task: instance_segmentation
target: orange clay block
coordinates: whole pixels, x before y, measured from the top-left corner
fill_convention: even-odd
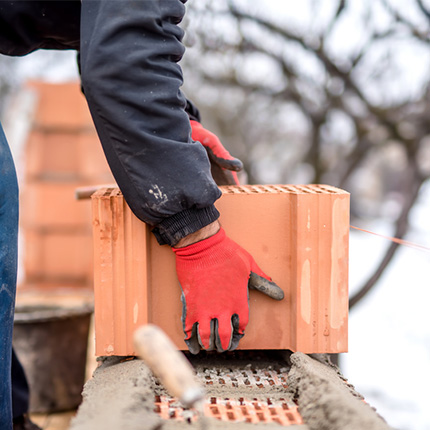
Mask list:
[[[221,214],[220,220],[228,235],[251,253],[259,265],[285,291],[285,300],[276,302],[256,291],[250,291],[250,322],[238,349],[286,349],[308,353],[334,353],[347,351],[348,297],[349,193],[333,187],[322,185],[297,186],[281,185],[235,186],[221,187],[224,195],[215,203]],[[95,307],[96,355],[133,355],[132,334],[137,327],[146,323],[153,323],[161,327],[180,349],[186,350],[181,322],[181,290],[176,276],[174,255],[169,246],[159,246],[148,227],[132,214],[118,189],[99,190],[92,198],[95,254]]]
[[[30,81],[27,86],[36,92],[38,99],[38,103],[34,120],[34,127],[52,131],[63,131],[71,130],[76,131],[77,128],[81,130],[93,130],[94,127],[85,97],[82,93],[78,81],[58,84],[50,84],[39,81]]]
[[[92,273],[92,242],[91,233],[84,230],[70,228],[68,231],[63,229],[47,231],[43,229],[26,229],[24,234],[25,238],[24,247],[24,266],[27,283],[42,281],[63,283],[64,282],[80,282],[88,286],[91,281],[89,274]]]
[[[84,203],[88,202],[78,202],[75,198],[75,189],[82,185],[82,182],[75,182],[63,181],[64,182],[41,181],[37,182],[29,182],[23,187],[22,196],[22,200],[21,223],[23,228],[37,229],[38,228],[48,231],[61,229],[66,232],[72,229],[79,229],[88,231],[91,236],[91,206]]]
[[[112,183],[112,177],[93,123],[87,103],[78,82],[72,82],[61,84],[49,84],[41,82],[31,82],[28,86],[37,94],[37,103],[34,117],[26,148],[26,181],[39,180],[63,181],[68,180],[81,180],[85,183]]]
[[[46,133],[41,131],[33,130],[29,135],[26,146],[26,181],[39,180],[76,180],[78,176],[79,160],[79,154],[76,148],[76,141],[79,135],[78,134],[55,132],[57,133]]]
[[[95,130],[80,132],[79,130],[74,133],[58,131],[54,132],[44,132],[36,130],[30,133],[27,144],[26,161],[26,177],[27,181],[47,180],[52,181],[80,181],[84,183],[109,183],[113,181],[101,144]]]

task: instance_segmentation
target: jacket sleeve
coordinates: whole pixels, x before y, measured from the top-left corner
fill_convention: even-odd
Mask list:
[[[187,99],[186,102],[186,106],[185,110],[190,120],[192,120],[196,121],[200,123],[201,122],[201,118],[200,113],[198,109],[191,101]]]
[[[21,0],[19,1],[0,1],[0,52],[5,55],[16,56],[22,56],[39,49],[79,49],[81,1],[27,1]]]
[[[183,237],[207,225],[217,219],[219,214],[213,204],[222,194],[211,177],[209,161],[203,146],[191,140],[189,119],[185,110],[186,100],[180,90],[182,83],[182,73],[178,63],[185,51],[181,41],[184,32],[176,25],[182,20],[185,10],[182,0],[135,1],[103,1],[83,0],[81,19],[81,76],[86,98],[109,164],[116,180],[128,204],[137,217],[155,227],[154,231],[160,243],[175,244]]]

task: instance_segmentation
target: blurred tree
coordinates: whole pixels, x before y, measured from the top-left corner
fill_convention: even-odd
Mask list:
[[[351,191],[352,217],[387,216],[394,224],[394,236],[403,237],[407,230],[409,212],[416,201],[422,184],[430,176],[430,25],[430,5],[422,0],[403,2],[396,0],[304,0],[297,2],[266,0],[200,0],[187,2],[186,28],[188,49],[183,61],[187,94],[199,104],[206,124],[220,135],[233,154],[243,159],[250,183],[328,183]],[[64,79],[70,72],[75,76],[74,54],[53,52],[32,54],[31,72],[16,73],[21,60],[0,56],[0,118],[9,93],[23,78],[36,77],[46,79],[57,75]],[[351,300],[351,307],[373,286],[393,257],[398,245],[394,243],[389,246],[376,271]]]
[[[402,238],[407,230],[409,213],[417,199],[421,185],[430,177],[430,25],[430,9],[420,0],[413,0],[406,5],[394,0],[345,0],[289,2],[232,0],[201,0],[188,3],[186,43],[191,45],[183,61],[187,95],[197,102],[209,127],[218,133],[234,155],[243,159],[250,183],[328,183],[351,191],[352,217],[387,216],[394,224],[394,236]],[[350,300],[351,308],[371,289],[391,260],[398,246],[392,242],[372,276]]]

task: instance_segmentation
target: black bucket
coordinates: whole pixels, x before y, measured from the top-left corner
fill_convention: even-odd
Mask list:
[[[85,379],[88,339],[92,309],[88,306],[77,308],[69,308],[37,305],[33,306],[17,307],[15,311],[13,343],[16,352],[25,370],[30,388],[30,412],[54,412],[74,409],[82,402],[81,393]]]

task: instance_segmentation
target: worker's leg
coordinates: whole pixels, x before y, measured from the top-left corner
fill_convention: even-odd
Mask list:
[[[14,351],[12,349],[12,362],[11,366],[12,374],[12,408],[13,418],[15,419],[28,413],[29,407],[29,389],[28,384],[24,370]]]
[[[12,336],[16,286],[17,258],[18,214],[18,187],[15,169],[11,153],[1,126],[0,124],[0,382],[0,430],[12,430],[11,380]]]

